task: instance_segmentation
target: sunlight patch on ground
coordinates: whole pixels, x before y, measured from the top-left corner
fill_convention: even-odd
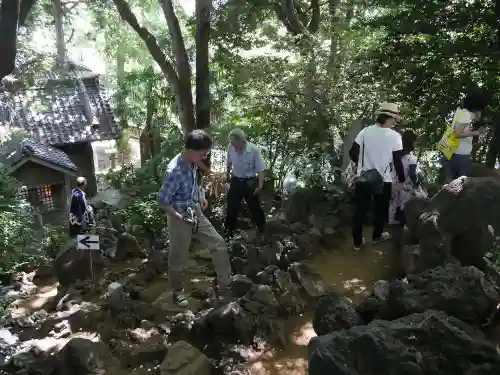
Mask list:
[[[350,280],[344,280],[342,283],[345,289],[348,289],[354,292],[354,294],[358,294],[366,292],[367,290],[366,286],[362,280],[355,278],[354,278]]]
[[[308,363],[307,359],[300,357],[296,358],[292,358],[288,356],[283,358],[274,358],[270,351],[263,360],[253,363],[249,366],[249,370],[252,375],[307,375]]]
[[[97,332],[83,331],[79,331],[81,332],[77,332],[72,335],[72,338],[83,338],[89,340],[93,342],[101,342],[101,338],[99,334]]]
[[[313,322],[309,321],[304,324],[292,332],[290,339],[293,343],[294,344],[300,346],[307,346],[311,338],[315,337],[316,335],[313,328],[312,323]]]
[[[73,338],[83,338],[89,340],[93,342],[101,342],[100,338],[98,334],[94,332],[78,332],[74,334],[67,338],[57,338],[47,337],[40,339],[34,340],[34,349],[36,353],[44,353],[44,355],[50,354],[54,354],[58,352]]]
[[[26,299],[22,300],[18,300],[12,303],[11,307],[8,308],[8,310],[17,316],[28,316],[41,309],[49,300],[57,295],[57,290],[58,284],[56,281],[55,283],[41,287],[39,289],[36,294]]]
[[[29,309],[40,309],[51,297],[55,297],[57,294],[57,288],[59,284],[57,282],[55,283],[41,288],[39,292],[31,299],[26,300]]]

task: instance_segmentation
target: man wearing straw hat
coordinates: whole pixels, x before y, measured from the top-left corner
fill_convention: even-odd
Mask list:
[[[404,170],[401,161],[403,153],[403,148],[401,135],[392,129],[401,119],[398,105],[391,103],[382,103],[376,113],[376,123],[363,129],[357,136],[349,152],[351,159],[357,164],[356,177],[354,187],[354,211],[352,225],[353,249],[359,251],[364,242],[362,231],[363,225],[372,200],[374,200],[374,222],[372,238],[372,243],[376,244],[387,240],[391,237],[388,232],[384,232],[384,227],[387,223],[389,205],[392,193],[392,182],[391,165],[393,165],[399,182],[395,187],[397,189],[401,187],[405,180]]]

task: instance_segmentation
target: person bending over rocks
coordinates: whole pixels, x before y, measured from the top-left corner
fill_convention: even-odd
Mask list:
[[[225,297],[230,297],[230,291],[229,287],[231,268],[226,243],[202,212],[207,206],[207,202],[199,188],[197,166],[206,156],[212,146],[212,138],[202,130],[194,130],[187,134],[182,152],[177,155],[169,162],[161,189],[159,193],[159,204],[161,208],[167,215],[169,238],[170,245],[168,263],[168,273],[171,286],[173,290],[173,301],[180,307],[186,307],[189,303],[183,291],[183,274],[192,238],[198,239],[202,245],[210,248],[212,259],[217,274],[220,296]]]
[[[364,128],[357,136],[349,152],[352,161],[357,164],[356,174],[354,185],[354,212],[352,225],[353,247],[355,251],[359,250],[364,242],[362,230],[366,215],[372,199],[375,201],[374,224],[372,239],[374,244],[389,240],[390,234],[384,231],[384,227],[387,223],[389,206],[392,193],[391,161],[394,165],[398,181],[394,187],[400,191],[405,180],[405,176],[401,160],[403,153],[403,148],[401,135],[392,129],[401,118],[398,106],[392,103],[382,103],[377,112],[376,124]]]

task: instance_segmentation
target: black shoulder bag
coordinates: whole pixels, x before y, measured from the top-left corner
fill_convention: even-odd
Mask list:
[[[369,192],[374,195],[378,195],[382,193],[383,189],[384,182],[382,176],[377,169],[373,168],[361,172],[359,176],[355,180],[355,184],[364,184]],[[364,160],[364,149],[365,151],[364,134],[363,137],[362,148],[361,163],[360,168],[362,171]]]

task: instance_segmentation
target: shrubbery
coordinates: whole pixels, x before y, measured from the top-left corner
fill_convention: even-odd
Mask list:
[[[0,169],[0,274],[8,274],[17,264],[29,261],[38,260],[42,254],[33,248],[33,239],[35,236],[35,232],[33,228],[33,221],[29,206],[26,202],[16,199],[17,193],[21,187],[18,181],[11,177],[7,168],[2,166]]]
[[[168,142],[165,142],[162,146],[162,153],[149,161],[146,165],[137,169],[130,165],[125,165],[118,171],[111,172],[106,175],[105,179],[108,184],[118,190],[124,195],[126,202],[125,206],[118,211],[124,219],[126,229],[135,235],[140,242],[145,241],[152,243],[155,237],[161,236],[165,239],[167,226],[165,214],[158,207],[158,194],[168,162],[178,153],[181,148],[180,138],[175,138]]]
[[[42,229],[36,229],[31,208],[28,202],[16,198],[18,192],[21,186],[17,180],[10,176],[8,168],[1,166],[0,169],[0,275],[6,275],[20,266],[27,263],[37,265],[43,263],[48,262],[57,255],[62,247],[69,239],[67,234],[63,229],[49,226]]]

